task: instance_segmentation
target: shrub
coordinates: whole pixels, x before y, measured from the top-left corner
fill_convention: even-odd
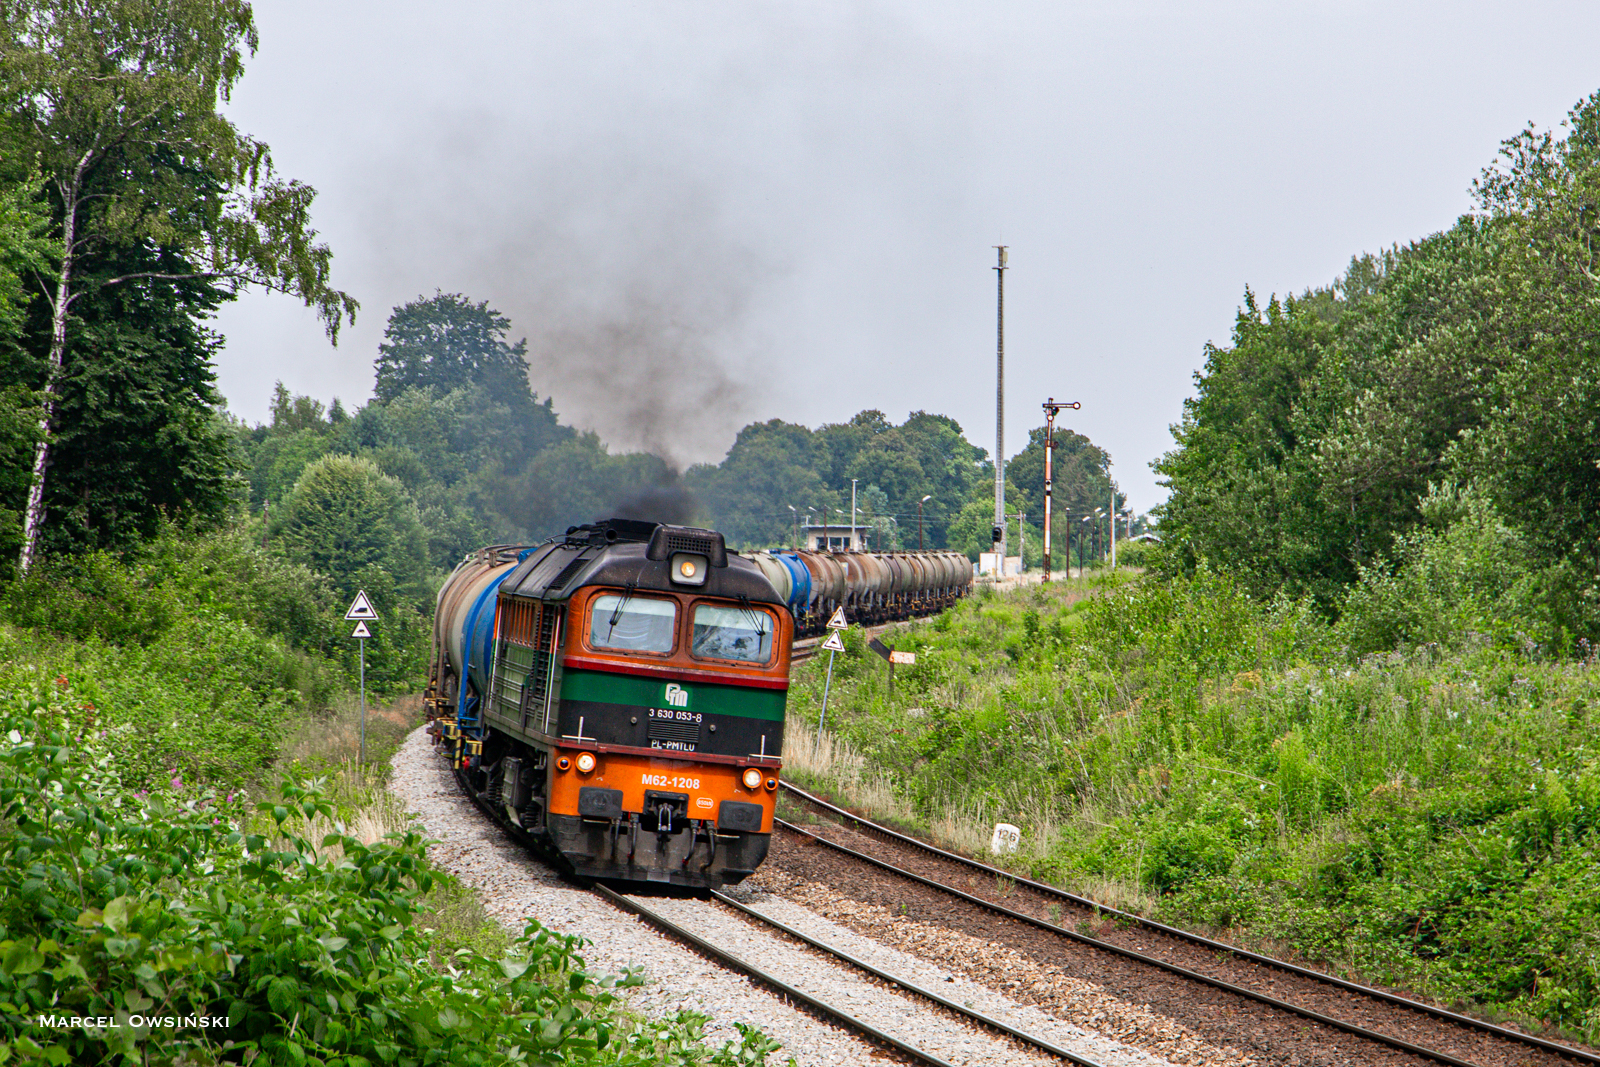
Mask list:
[[[432,966],[415,919],[432,880],[420,836],[407,832],[368,846],[336,826],[318,842],[305,837],[311,822],[333,823],[335,812],[314,783],[284,784],[281,801],[262,805],[262,825],[252,828],[236,800],[210,793],[191,798],[127,795],[104,758],[81,746],[82,726],[38,699],[8,704],[0,717],[0,1062],[175,1064],[225,1062],[271,1065],[413,1063],[550,1064],[753,1063],[777,1046],[754,1029],[719,1051],[702,1045],[697,1015],[639,1027],[619,1012],[618,991],[640,978],[598,979],[584,970],[579,940],[553,935],[533,923],[503,959],[460,950],[443,971]],[[113,1017],[116,1027],[69,1027],[49,1022],[70,1017]],[[134,1026],[134,1016],[176,1023]],[[226,1020],[215,1028],[196,1025],[197,1018]]]

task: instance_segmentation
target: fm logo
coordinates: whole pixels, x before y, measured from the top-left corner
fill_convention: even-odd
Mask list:
[[[686,708],[689,701],[689,692],[676,683],[670,683],[665,687],[664,700],[669,706],[677,708]]]

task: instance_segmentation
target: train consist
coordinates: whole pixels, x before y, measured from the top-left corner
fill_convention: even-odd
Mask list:
[[[962,582],[946,554],[733,553],[714,531],[618,519],[571,528],[564,538],[539,545],[489,545],[458,565],[439,593],[426,704],[433,731],[466,792],[501,824],[579,876],[700,887],[737,883],[755,870],[768,851],[781,762],[790,659],[797,619],[819,629],[837,606],[864,622],[935,612],[966,592],[971,575],[960,555]]]
[[[776,550],[751,555],[794,616],[797,632],[807,634],[820,632],[835,609],[842,606],[852,623],[872,624],[937,613],[971,591],[972,565],[964,554],[946,551],[881,553],[860,552],[834,553]]]

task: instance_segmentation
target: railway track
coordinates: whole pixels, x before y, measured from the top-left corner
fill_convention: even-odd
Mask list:
[[[935,1067],[952,1067],[949,1061],[864,1020],[851,1011],[802,990],[766,970],[669,919],[639,899],[596,884],[595,891],[618,908],[636,916],[722,966],[738,972],[875,1043],[890,1047],[914,1062]],[[1082,1056],[1044,1038],[1022,1030],[877,967],[849,953],[768,916],[719,891],[712,891],[713,898],[759,925],[800,942],[814,950],[885,983],[933,1003],[968,1020],[1079,1067],[1101,1067],[1100,1062]]]
[[[848,812],[786,782],[785,791],[805,804],[846,822],[847,828],[888,846],[897,863],[780,819],[778,826],[856,862],[1082,946],[1324,1026],[1401,1053],[1454,1067],[1537,1064],[1600,1064],[1600,1055],[1497,1025],[1246,950],[1094,902],[1086,898],[941,849]],[[1012,888],[1010,904],[950,884],[956,871],[977,872]],[[1116,923],[1114,932],[1083,933],[1070,928],[1063,904],[1085,919]],[[1405,1029],[1417,1038],[1399,1036],[1390,1029]],[[1301,1002],[1284,999],[1283,986]],[[1312,986],[1324,991],[1323,996],[1307,995]]]
[[[635,916],[717,964],[745,976],[865,1040],[892,1049],[910,1061],[930,1067],[956,1067],[950,1061],[860,1018],[856,1013],[804,991],[754,963],[673,921],[635,896],[618,892],[600,883],[591,884],[593,892],[612,905]],[[1103,1067],[1098,1061],[1084,1057],[1043,1037],[1025,1031],[934,992],[907,979],[874,966],[841,949],[767,916],[721,891],[712,890],[711,896],[744,918],[780,935],[800,942],[819,953],[883,983],[902,990],[986,1029],[1079,1067]],[[549,865],[552,855],[538,848],[452,773],[451,777],[463,797],[532,856]]]

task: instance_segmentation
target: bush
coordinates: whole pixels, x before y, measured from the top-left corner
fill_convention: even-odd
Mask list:
[[[337,827],[316,842],[304,836],[313,819],[332,824],[335,812],[314,783],[284,784],[281,801],[264,805],[259,825],[251,828],[237,800],[208,793],[189,797],[128,795],[101,754],[83,746],[83,726],[43,700],[10,701],[0,718],[0,1062],[175,1064],[229,1062],[269,1065],[413,1063],[552,1064],[757,1063],[776,1046],[754,1029],[719,1051],[702,1045],[697,1015],[641,1028],[619,1012],[618,991],[640,978],[598,979],[584,969],[578,940],[553,935],[533,923],[503,959],[460,950],[442,971],[431,966],[415,918],[433,880],[419,835],[405,832],[368,846]],[[117,1027],[73,1027],[49,1022],[74,1017],[111,1017]],[[176,1021],[135,1027],[134,1017]],[[215,1027],[198,1025],[199,1018],[225,1020]]]
[[[1392,558],[1361,569],[1360,581],[1347,594],[1338,631],[1354,656],[1431,644],[1454,649],[1477,636],[1502,645],[1521,644],[1536,634],[1549,640],[1552,628],[1541,586],[1548,584],[1530,562],[1532,551],[1525,537],[1505,523],[1486,499],[1470,491],[1432,487],[1422,502],[1422,512],[1429,525],[1398,539]]]

